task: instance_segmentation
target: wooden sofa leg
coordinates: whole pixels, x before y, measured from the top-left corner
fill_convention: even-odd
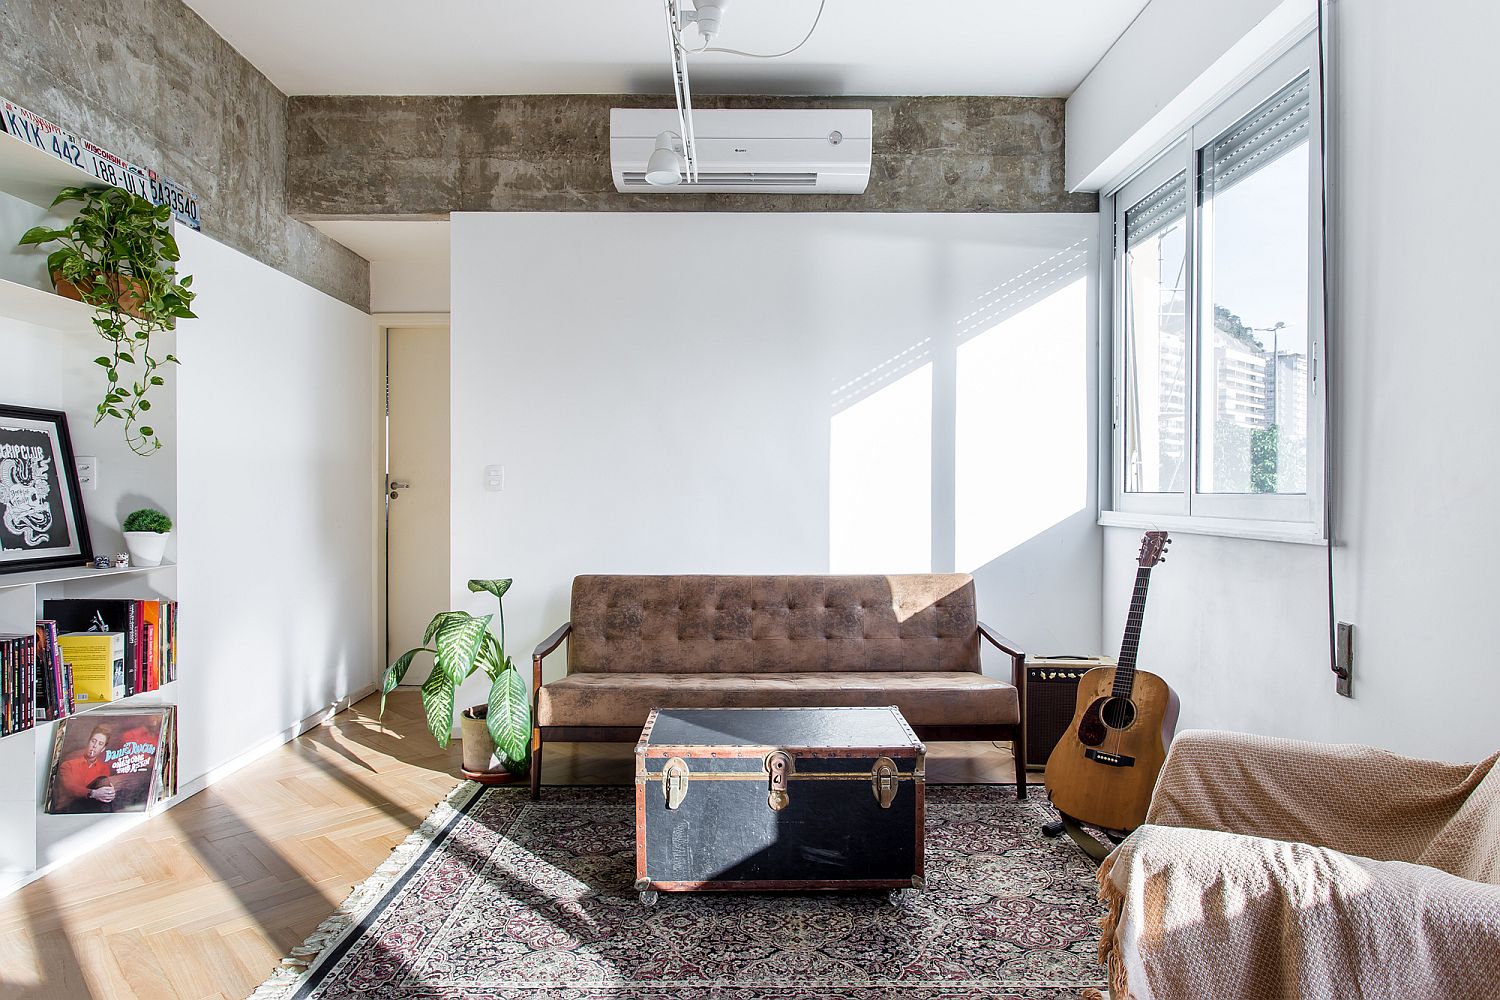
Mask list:
[[[1026,800],[1028,796],[1028,778],[1025,742],[1020,736],[1012,741],[1014,764],[1015,764],[1017,796],[1018,800]]]
[[[535,740],[531,758],[530,771],[530,798],[534,801],[539,800],[541,785],[541,776],[543,744],[539,733]]]

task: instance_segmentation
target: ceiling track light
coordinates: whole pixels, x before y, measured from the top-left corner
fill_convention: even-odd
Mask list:
[[[708,51],[764,59],[776,59],[796,52],[811,38],[821,19],[827,0],[821,0],[811,27],[801,41],[784,52],[761,54],[723,48],[710,48],[722,27],[723,15],[732,0],[693,0],[694,7],[684,7],[684,0],[663,0],[672,58],[672,73],[678,113],[679,130],[675,137],[681,146],[680,154],[672,145],[663,146],[663,140],[673,135],[669,132],[660,133],[646,172],[649,182],[662,187],[684,182],[695,183],[699,180],[696,137],[694,127],[688,54]],[[703,44],[690,50],[683,44],[682,33],[690,23],[695,25]],[[667,164],[673,156],[681,161],[678,180],[673,182],[666,177]],[[652,180],[653,175],[661,179]]]
[[[698,10],[685,11],[679,0],[664,0],[667,25],[672,56],[672,70],[679,120],[679,135],[682,145],[683,179],[690,183],[697,182],[698,176],[695,135],[693,128],[691,89],[687,58],[687,49],[683,46],[681,34],[684,26],[698,18]],[[713,30],[717,31],[723,6],[723,0],[714,9]],[[650,162],[657,162],[662,139],[659,135],[657,149]],[[651,181],[661,186],[662,181]]]
[[[649,184],[660,187],[674,186],[680,183],[687,168],[682,151],[683,145],[681,136],[671,131],[663,131],[657,135],[654,151],[649,158],[644,176],[645,181]]]

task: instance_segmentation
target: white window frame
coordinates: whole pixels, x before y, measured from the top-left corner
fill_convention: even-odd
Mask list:
[[[1199,154],[1246,114],[1305,72],[1317,86],[1319,66],[1316,34],[1304,38],[1245,85],[1202,116],[1154,160],[1113,189],[1102,207],[1114,220],[1114,250],[1110,277],[1112,348],[1107,409],[1111,423],[1110,502],[1099,518],[1102,524],[1155,527],[1191,532],[1312,543],[1325,543],[1325,353],[1322,223],[1322,110],[1317,99],[1310,101],[1308,260],[1308,305],[1309,365],[1307,451],[1307,493],[1297,495],[1200,493],[1198,487],[1200,400],[1204,377],[1199,365],[1203,286],[1198,277],[1207,253],[1201,230]],[[1125,210],[1183,170],[1188,178],[1186,225],[1187,255],[1186,276],[1186,487],[1183,493],[1130,493],[1125,491],[1125,255]]]

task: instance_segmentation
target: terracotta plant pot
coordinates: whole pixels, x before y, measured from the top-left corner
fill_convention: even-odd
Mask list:
[[[460,716],[462,747],[462,763],[461,772],[464,778],[483,784],[505,784],[527,780],[528,773],[516,774],[506,770],[496,751],[495,745],[486,725],[487,706],[480,705],[464,709]]]
[[[117,297],[121,311],[129,315],[140,318],[139,310],[142,300],[143,283],[137,279],[117,274],[107,276],[106,284]],[[51,271],[51,277],[55,291],[61,296],[78,301],[85,301],[84,292],[59,271]]]

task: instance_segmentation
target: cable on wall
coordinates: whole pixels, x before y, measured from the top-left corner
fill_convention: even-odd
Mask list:
[[[1324,522],[1326,534],[1329,666],[1336,675],[1344,678],[1345,672],[1339,661],[1338,649],[1334,559],[1334,417],[1332,367],[1332,345],[1334,338],[1333,286],[1330,262],[1329,204],[1331,196],[1329,135],[1332,128],[1328,96],[1328,51],[1331,44],[1326,11],[1334,0],[1319,0],[1317,15],[1319,105],[1320,109],[1321,178],[1320,205],[1323,330],[1324,426]]]

